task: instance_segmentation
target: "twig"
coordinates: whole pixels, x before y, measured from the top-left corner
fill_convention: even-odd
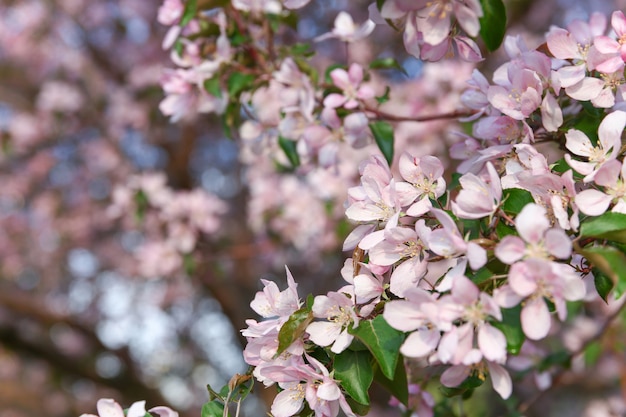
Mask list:
[[[375,114],[371,119],[378,120],[384,120],[398,122],[423,122],[458,118],[471,116],[475,112],[467,110],[457,110],[452,112],[418,117],[414,116],[400,116],[387,113],[377,109],[367,107],[363,110]]]

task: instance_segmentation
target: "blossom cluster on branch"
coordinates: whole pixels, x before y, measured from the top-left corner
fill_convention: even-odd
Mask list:
[[[332,65],[321,71],[309,44],[287,44],[296,9],[306,6],[308,1],[250,1],[212,2],[212,8],[201,12],[194,1],[167,0],[160,10],[159,21],[172,27],[164,43],[178,68],[165,74],[161,110],[175,121],[199,113],[220,113],[227,133],[241,140],[243,162],[272,161],[274,170],[298,179],[322,172],[340,177],[344,165],[352,161],[351,152],[375,143],[380,152],[363,158],[358,167],[359,182],[346,189],[345,217],[357,226],[346,237],[342,249],[353,252],[341,272],[345,284],[335,291],[302,300],[289,269],[285,291],[268,280],[250,305],[264,320],[247,320],[245,358],[254,377],[266,386],[277,385],[280,389],[270,409],[274,417],[366,415],[370,406],[369,390],[374,380],[387,389],[404,409],[421,415],[457,415],[444,401],[436,401],[427,391],[440,383],[443,396],[467,398],[488,379],[503,400],[514,396],[519,360],[531,351],[541,358],[521,371],[542,374],[541,390],[550,386],[550,368],[566,367],[593,337],[575,351],[555,355],[536,346],[547,338],[558,338],[583,301],[599,299],[624,306],[626,247],[626,197],[623,134],[626,123],[624,89],[626,17],[618,10],[609,19],[596,13],[587,21],[573,20],[566,29],[554,27],[546,34],[546,42],[533,50],[519,37],[504,37],[503,6],[501,0],[378,1],[370,7],[370,20],[358,26],[344,11],[336,18],[333,30],[315,40],[319,42],[335,38],[350,45],[368,37],[376,24],[401,25],[406,51],[425,60],[438,60],[456,53],[472,63],[483,58],[476,39],[492,51],[502,42],[509,59],[494,70],[491,80],[475,69],[460,99],[466,108],[432,117],[460,119],[468,128],[449,149],[449,159],[398,148],[396,137],[398,122],[432,120],[415,112],[403,116],[385,111],[384,103],[393,102],[395,91],[376,78],[377,70],[402,68],[395,59],[379,59],[365,64]],[[202,417],[228,415],[231,401],[239,403],[250,390],[249,376],[236,378],[220,393],[212,392]],[[287,206],[283,209],[295,222],[302,219]]]

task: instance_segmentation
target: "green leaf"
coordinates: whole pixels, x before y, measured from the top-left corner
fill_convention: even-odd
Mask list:
[[[570,353],[564,350],[560,350],[562,351],[557,351],[550,354],[540,362],[537,366],[538,371],[542,372],[547,370],[553,366],[560,366],[565,368],[569,368],[571,363],[571,357]]]
[[[552,164],[550,165],[550,169],[554,172],[562,174],[571,169],[571,168],[567,163],[563,157]]]
[[[380,121],[369,123],[370,129],[380,150],[390,166],[392,165],[394,153],[394,134],[393,127],[388,122]]]
[[[370,406],[368,405],[364,405],[359,403],[350,397],[346,397],[346,400],[352,411],[358,415],[362,416],[366,416],[370,411]]]
[[[227,82],[227,87],[229,95],[232,97],[236,96],[249,86],[252,85],[256,78],[253,74],[246,74],[235,72],[229,78]]]
[[[214,77],[204,81],[203,85],[205,90],[207,92],[215,97],[220,98],[222,97],[222,93],[220,81],[218,77]]]
[[[380,104],[384,104],[385,102],[389,101],[390,97],[390,87],[388,86],[387,85],[385,91],[382,96],[377,96],[375,97],[376,101]]]
[[[396,398],[403,404],[408,407],[409,394],[408,393],[408,384],[406,372],[406,369],[402,360],[397,362],[395,372],[393,378],[388,378],[381,372],[380,367],[376,366],[375,377],[374,375],[375,381],[388,391],[392,395]]]
[[[612,246],[593,246],[582,249],[578,249],[579,253],[586,257],[590,264],[599,270],[609,278],[613,282],[616,297],[620,297],[626,289],[626,254]]]
[[[197,1],[195,0],[188,0],[185,4],[183,15],[180,22],[180,26],[183,27],[187,25],[195,16],[197,8]]]
[[[479,285],[487,281],[490,281],[494,275],[494,274],[490,269],[485,266],[486,267],[482,267],[476,271],[473,275],[469,276],[470,280],[476,284]]]
[[[296,43],[289,48],[290,54],[290,55],[295,56],[302,56],[309,57],[315,54],[315,52],[312,48],[310,43]]]
[[[370,63],[369,68],[372,69],[395,69],[401,71],[404,75],[408,75],[405,69],[398,63],[396,59],[391,57],[381,58],[376,59]]]
[[[585,348],[584,353],[584,357],[585,363],[589,368],[593,368],[595,364],[596,364],[602,353],[602,347],[599,342],[596,341],[591,343]]]
[[[489,51],[494,51],[499,48],[503,40],[506,29],[506,10],[502,0],[482,0],[480,1],[483,11],[483,15],[480,19],[480,35]]]
[[[376,4],[379,11],[381,11],[382,8],[386,0],[376,0]]]
[[[624,243],[626,243],[626,214],[621,213],[607,212],[600,216],[591,218],[588,219],[581,224],[580,233],[580,237],[590,237],[609,240]]]
[[[299,155],[297,151],[297,142],[280,136],[278,140],[279,145],[286,155],[292,166],[294,169],[300,165],[300,160]]]
[[[365,405],[369,405],[370,401],[369,399],[368,390],[373,380],[372,357],[368,351],[358,351],[344,350],[343,352],[335,356],[334,365],[334,378],[338,380],[348,395],[361,404]]]
[[[224,405],[216,401],[211,401],[206,403],[202,406],[201,413],[201,417],[222,417],[224,412]]]
[[[503,190],[503,198],[504,202],[502,207],[505,212],[515,214],[519,214],[525,205],[534,202],[534,198],[533,198],[531,193],[525,190],[520,189],[516,188],[511,188]]]
[[[603,273],[596,268],[593,268],[594,284],[597,291],[600,296],[604,301],[608,303],[608,295],[613,288],[614,284],[612,280]]]
[[[521,304],[515,307],[510,309],[501,308],[503,321],[499,322],[492,322],[491,324],[495,327],[501,330],[505,337],[507,342],[507,351],[512,354],[515,355],[519,354],[521,347],[525,340],[525,335],[522,330],[520,318],[521,310]]]
[[[499,238],[501,239],[506,236],[509,235],[516,235],[516,232],[514,228],[506,224],[502,221],[499,221],[496,226],[496,232]]]
[[[278,338],[279,344],[275,357],[277,357],[285,351],[293,342],[301,337],[305,331],[306,327],[310,324],[313,319],[313,315],[310,309],[311,308],[303,307],[292,314],[288,320],[284,323],[279,332]]]
[[[391,327],[385,320],[381,314],[375,318],[371,320],[362,321],[357,328],[352,330],[353,334],[366,345],[378,363],[383,374],[390,379],[394,377],[399,356],[399,349],[405,338],[405,334]]]

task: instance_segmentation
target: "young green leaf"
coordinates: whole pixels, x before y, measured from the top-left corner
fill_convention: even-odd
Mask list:
[[[366,345],[378,363],[383,374],[389,379],[393,378],[396,371],[396,367],[399,357],[399,350],[405,338],[405,334],[391,327],[385,320],[381,314],[372,320],[362,321],[356,329],[351,332]]]
[[[520,189],[516,188],[511,188],[503,190],[503,198],[504,202],[502,207],[505,212],[515,214],[519,214],[523,208],[526,204],[534,202],[534,198],[533,198],[531,193],[525,190]]]
[[[195,0],[188,0],[185,4],[183,15],[180,22],[180,26],[183,27],[187,25],[195,16],[197,8],[197,1]]]
[[[278,338],[279,344],[275,357],[277,357],[281,354],[296,340],[302,336],[305,331],[306,327],[310,324],[313,319],[313,315],[310,309],[306,307],[303,307],[292,314],[288,320],[284,323],[279,332]]]
[[[598,269],[612,281],[615,289],[615,296],[620,297],[626,289],[626,260],[626,254],[615,247],[606,245],[608,246],[593,246],[577,250],[584,256],[585,256],[592,266]]]
[[[279,145],[284,152],[291,164],[294,169],[300,165],[300,160],[299,155],[297,151],[297,142],[280,136],[278,141]]]
[[[224,409],[224,405],[216,401],[211,401],[206,403],[202,406],[201,413],[201,417],[223,417]]]
[[[222,93],[221,88],[220,81],[218,77],[214,77],[204,81],[203,85],[205,90],[207,92],[215,97],[220,98],[222,97]]]
[[[390,166],[392,165],[394,153],[394,134],[393,127],[388,122],[382,121],[377,121],[369,124],[370,129],[380,150]]]
[[[370,403],[368,392],[370,386],[373,380],[374,372],[373,374],[372,363],[373,359],[371,355],[368,351],[358,351],[344,350],[343,352],[335,356],[334,365],[334,376],[340,383],[348,395],[361,404],[366,405]]]
[[[515,355],[519,354],[521,347],[525,340],[525,335],[522,330],[520,318],[521,310],[521,305],[516,306],[516,307],[508,309],[502,308],[501,311],[503,320],[500,322],[493,322],[492,325],[502,331],[507,341],[507,351],[512,354]]]
[[[404,405],[408,407],[408,401],[409,397],[408,390],[408,384],[407,380],[406,369],[403,361],[399,360],[396,365],[396,369],[392,378],[388,378],[381,372],[380,367],[376,366],[374,380],[384,388]]]
[[[229,78],[227,82],[227,87],[229,95],[232,97],[236,96],[249,86],[253,84],[256,78],[253,74],[246,74],[235,72]]]
[[[502,0],[482,0],[480,1],[483,11],[483,15],[480,19],[480,35],[489,51],[494,51],[499,48],[504,38],[506,27],[506,10]]]
[[[580,231],[580,237],[590,237],[609,240],[617,242],[626,243],[626,214],[621,213],[607,212],[600,216],[589,218],[581,224]]]
[[[608,295],[613,288],[614,284],[612,280],[599,270],[597,268],[593,268],[594,284],[597,291],[600,296],[604,301],[608,303]]]

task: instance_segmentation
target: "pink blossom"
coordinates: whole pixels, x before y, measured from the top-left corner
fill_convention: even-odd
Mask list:
[[[400,157],[399,164],[399,169],[402,176],[407,182],[401,182],[397,183],[397,188],[399,197],[403,206],[411,205],[406,212],[408,216],[418,217],[426,213],[432,206],[430,199],[436,200],[445,193],[446,184],[443,178],[443,166],[440,160],[433,156],[414,157],[407,152]]]
[[[335,353],[339,353],[346,349],[353,340],[353,336],[347,332],[350,327],[357,327],[359,321],[354,309],[354,299],[341,292],[329,292],[326,296],[320,295],[315,297],[312,310],[315,317],[325,319],[328,321],[317,321],[310,324],[306,330],[311,341],[320,346],[328,346],[332,344],[331,351]]]
[[[455,200],[451,202],[452,210],[457,217],[469,219],[476,219],[493,215],[499,206],[502,195],[502,189],[499,177],[493,165],[489,161],[486,165],[490,182],[488,183],[481,178],[471,173],[464,174],[459,180],[462,188]]]
[[[535,110],[541,106],[542,101],[543,85],[538,73],[532,70],[511,65],[508,71],[508,80],[502,85],[494,85],[489,87],[488,94],[489,101],[493,107],[516,120],[522,120],[529,117]]]
[[[414,3],[423,7],[416,15],[417,19],[417,26],[424,35],[424,41],[429,44],[434,45],[441,43],[445,38],[449,36],[451,25],[451,17],[454,16],[460,25],[469,35],[473,37],[477,36],[480,28],[479,17],[482,17],[482,9],[479,2],[475,0],[443,0],[433,1],[419,0]]]
[[[443,385],[449,387],[457,387],[473,373],[477,374],[481,379],[485,379],[487,373],[490,376],[493,388],[503,399],[509,398],[512,392],[512,381],[510,376],[504,367],[494,362],[483,360],[477,354],[473,362],[469,362],[465,364],[454,365],[442,373],[440,381]]]
[[[626,112],[620,111],[615,111],[604,118],[599,127],[598,131],[599,143],[594,147],[589,138],[581,131],[574,129],[570,129],[566,134],[566,146],[569,151],[576,155],[588,158],[588,162],[573,160],[570,154],[565,154],[565,159],[570,166],[581,174],[585,175],[584,182],[588,182],[592,181],[598,170],[607,161],[615,159],[621,147],[621,136],[626,124]]]
[[[275,398],[271,408],[272,415],[276,417],[289,417],[295,415],[303,408],[305,398],[311,410],[321,417],[336,417],[340,409],[349,417],[355,417],[336,381],[332,379],[328,370],[318,361],[310,356],[306,356],[308,364],[300,364],[276,370],[274,374],[281,377],[280,385],[283,390]]]
[[[369,249],[370,263],[382,266],[389,266],[403,260],[400,264],[395,267],[390,277],[390,291],[401,297],[408,288],[416,287],[418,282],[426,274],[427,262],[426,242],[431,231],[425,224],[425,220],[421,219],[416,222],[414,230],[406,227],[396,227],[384,229],[383,240]]]
[[[118,403],[112,399],[100,399],[97,403],[97,409],[100,417],[125,417],[124,411]],[[144,417],[146,414],[145,405],[145,401],[139,401],[132,404],[127,410],[126,417]],[[160,406],[153,408],[147,411],[156,413],[162,417],[178,417],[178,413],[168,407]],[[97,415],[89,414],[82,414],[81,417],[98,417]]]
[[[524,258],[552,259],[550,258],[566,259],[571,255],[572,245],[571,241],[562,229],[556,228],[550,228],[550,222],[547,217],[547,212],[545,208],[533,203],[526,205],[515,219],[515,227],[521,237],[510,235],[504,237],[497,246],[494,253],[498,259],[507,264],[512,264]]]
[[[162,25],[170,26],[178,22],[182,15],[184,10],[184,6],[181,0],[164,0],[158,11],[158,15],[157,19],[159,23],[164,24]]]
[[[596,189],[588,189],[580,192],[575,199],[577,205],[584,214],[592,216],[598,216],[606,212],[610,204],[614,204],[611,211],[615,212],[626,213],[626,165],[624,165],[617,160],[610,160],[603,165],[597,172],[594,178],[594,182],[604,188],[604,192]]]
[[[478,269],[484,265],[487,261],[487,255],[485,250],[480,246],[473,242],[467,242],[464,240],[452,218],[443,210],[432,208],[431,211],[443,227],[435,230],[427,236],[427,244],[430,250],[439,255],[446,257],[456,257],[462,255],[466,255],[472,269]]]
[[[369,158],[361,167],[361,186],[353,187],[348,190],[349,201],[349,205],[346,211],[346,216],[351,220],[363,222],[381,222],[386,223],[391,227],[396,225],[400,216],[401,206],[397,195],[395,183],[387,163],[382,156],[374,155]],[[382,233],[379,233],[380,237],[382,240]]]
[[[608,55],[607,59],[596,65],[596,70],[607,73],[612,73],[623,69],[626,58],[626,18],[622,11],[613,11],[611,19],[612,27],[618,39],[612,39],[606,36],[599,36],[595,38],[594,45],[600,53]]]
[[[460,364],[465,362],[474,354],[474,334],[476,334],[478,347],[482,356],[488,360],[503,364],[506,359],[506,339],[503,333],[488,322],[489,315],[499,321],[502,317],[499,307],[491,297],[485,293],[480,292],[477,286],[466,277],[462,275],[454,278],[451,294],[445,296],[440,299],[444,316],[451,321],[462,320],[463,324],[458,327],[453,327],[451,331],[447,332],[442,336],[437,353],[439,359],[444,363]]]
[[[549,299],[555,306],[559,319],[564,320],[567,315],[567,311],[565,301],[576,301],[584,298],[586,292],[584,283],[579,275],[568,265],[551,262],[543,259],[532,258],[511,265],[508,284],[495,291],[494,297],[502,307],[510,308],[525,300],[521,315],[522,328],[528,339],[537,340],[544,338],[549,332],[551,325],[551,318],[549,310],[544,298]]]
[[[451,323],[440,318],[440,309],[435,296],[420,288],[409,288],[404,295],[404,299],[388,301],[382,314],[389,325],[400,331],[411,332],[399,350],[404,356],[417,358],[426,357],[435,351],[439,343],[441,330],[451,330]]]
[[[337,68],[330,72],[330,77],[332,78],[334,85],[343,90],[343,94],[333,93],[329,94],[324,100],[324,106],[332,108],[343,107],[347,109],[352,109],[357,107],[361,101],[373,98],[375,94],[372,88],[367,85],[361,85],[363,78],[363,68],[358,63],[353,63],[346,72],[343,68]]]
[[[341,11],[337,16],[334,22],[334,27],[331,32],[318,36],[314,41],[320,41],[332,38],[336,38],[345,42],[354,42],[366,38],[375,29],[375,23],[369,19],[361,25],[357,27],[351,15],[345,11]]]
[[[297,285],[289,269],[285,267],[287,275],[288,288],[281,292],[275,282],[264,280],[260,280],[264,285],[263,291],[257,292],[254,299],[250,304],[251,307],[256,313],[265,318],[278,317],[284,319],[288,318],[290,315],[300,308],[301,303],[298,297],[297,289]]]

